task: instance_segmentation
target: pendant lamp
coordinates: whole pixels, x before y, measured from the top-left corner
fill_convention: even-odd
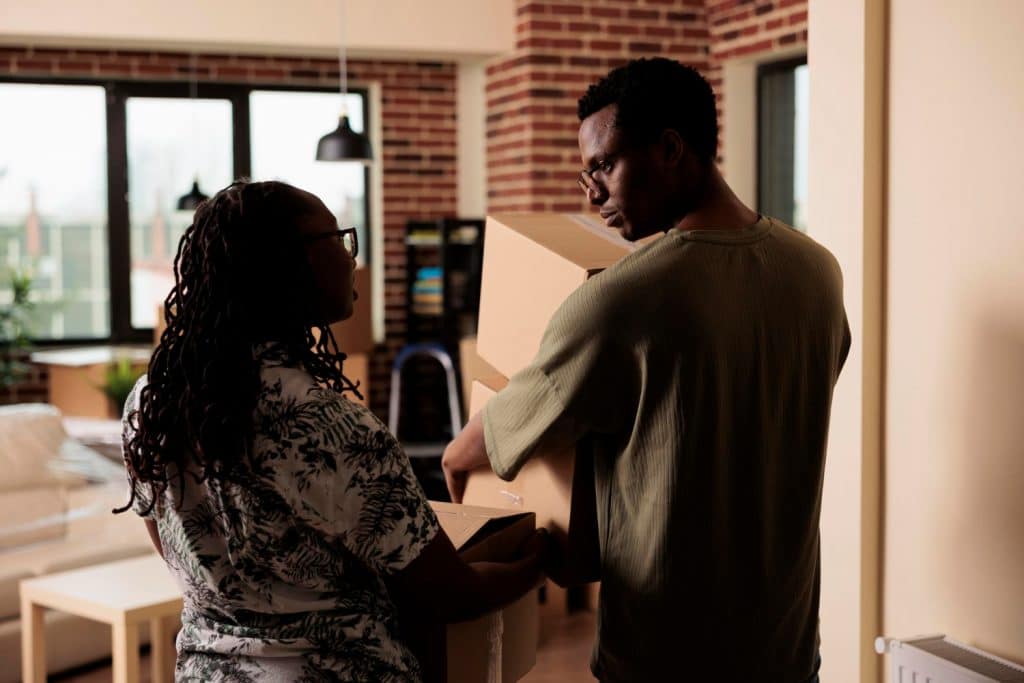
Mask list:
[[[177,211],[193,211],[209,197],[201,191],[198,184],[198,169],[194,177],[192,188],[189,192],[178,198],[177,205]],[[198,150],[196,118],[194,107],[197,96],[197,64],[195,52],[191,56],[191,67],[190,100],[193,106],[192,117],[192,137],[194,150]]]
[[[339,0],[340,33],[339,38],[339,63],[340,91],[342,98],[342,105],[337,128],[319,139],[315,158],[319,161],[352,161],[366,163],[372,162],[372,149],[368,136],[354,131],[349,124],[345,103],[345,97],[347,93],[347,64],[345,48],[344,0]]]

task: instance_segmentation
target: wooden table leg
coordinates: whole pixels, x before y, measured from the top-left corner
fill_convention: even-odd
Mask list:
[[[46,683],[46,663],[45,630],[44,618],[45,608],[34,604],[28,598],[21,596],[22,657],[22,683]]]
[[[123,618],[112,624],[113,679],[113,683],[139,683],[139,629],[137,623],[129,623],[127,619]]]
[[[162,682],[173,683],[176,654],[175,648],[171,640],[172,634],[169,628],[169,619],[158,617],[150,620],[151,659],[153,683],[158,683]]]

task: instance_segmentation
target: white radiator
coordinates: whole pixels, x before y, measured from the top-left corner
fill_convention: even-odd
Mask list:
[[[939,635],[903,640],[889,639],[880,637],[875,640],[875,649],[880,654],[889,653],[891,661],[891,683],[1024,683],[1024,668],[1008,661],[951,639]]]

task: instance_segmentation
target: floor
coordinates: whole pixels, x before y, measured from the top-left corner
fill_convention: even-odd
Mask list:
[[[593,683],[594,679],[589,673],[589,661],[595,625],[595,614],[590,611],[579,611],[568,615],[542,616],[541,641],[538,651],[536,666],[520,683]],[[57,676],[51,676],[48,680],[66,683],[108,683],[113,679],[109,659],[85,670],[81,669]],[[151,683],[149,654],[143,656],[140,668],[140,683]]]

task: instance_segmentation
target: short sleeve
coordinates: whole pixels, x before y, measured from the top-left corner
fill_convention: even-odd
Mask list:
[[[296,445],[301,463],[310,464],[297,470],[294,490],[298,492],[300,513],[316,518],[308,520],[341,538],[347,548],[368,566],[380,574],[387,575],[401,570],[415,559],[435,536],[439,527],[436,516],[412,470],[410,461],[395,439],[381,422],[364,407],[334,395],[318,402],[321,407],[317,427]],[[308,484],[303,474],[314,466],[326,470],[313,484]]]
[[[539,446],[559,447],[580,438],[586,433],[615,433],[628,426],[636,412],[639,377],[636,345],[629,339],[629,320],[619,315],[621,298],[617,296],[613,278],[605,278],[603,273],[584,284],[565,301],[550,320],[537,355],[529,365],[511,378],[508,386],[488,402],[483,411],[485,442],[492,468],[499,477],[511,480]]]
[[[130,418],[139,408],[142,389],[147,385],[147,376],[143,375],[136,382],[126,400],[121,418],[122,426],[122,444],[128,444],[136,433]],[[152,491],[149,485],[133,481],[130,475],[128,475],[128,496],[131,496],[131,487],[135,487],[135,494],[131,510],[141,517],[147,519],[153,519],[156,515],[155,507],[152,503]],[[128,472],[128,463],[125,459],[126,475]],[[123,451],[123,456],[128,455]]]

